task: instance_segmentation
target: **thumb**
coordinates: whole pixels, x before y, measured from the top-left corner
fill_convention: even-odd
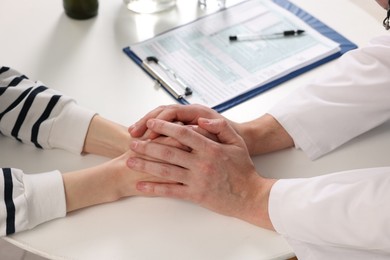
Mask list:
[[[198,121],[198,125],[203,129],[217,136],[219,142],[226,144],[241,144],[243,141],[241,137],[237,133],[228,122],[227,120],[223,118],[213,119],[199,118]]]

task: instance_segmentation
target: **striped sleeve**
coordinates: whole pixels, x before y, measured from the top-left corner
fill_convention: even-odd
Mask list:
[[[0,133],[21,142],[45,149],[56,148],[64,149],[76,153],[81,153],[89,125],[94,113],[87,109],[78,106],[74,100],[46,87],[42,82],[32,80],[14,70],[7,67],[0,67]],[[0,237],[31,228],[39,224],[55,218],[66,216],[66,203],[62,177],[59,171],[35,174],[26,174],[21,170],[10,168],[0,168]]]
[[[11,137],[21,142],[34,145],[39,148],[49,149],[50,148],[58,148],[67,150],[76,153],[80,153],[83,147],[86,134],[91,120],[95,113],[79,106],[73,99],[48,88],[41,82],[31,80],[14,70],[7,67],[0,67],[0,132],[4,135]]]
[[[61,173],[57,171],[37,174],[24,174],[21,170],[10,168],[2,168],[0,171],[0,190],[4,191],[0,196],[0,236],[8,235],[28,229],[32,228],[41,223],[57,218],[62,217],[66,215],[66,205],[64,188]],[[3,199],[1,199],[1,195],[4,195]]]

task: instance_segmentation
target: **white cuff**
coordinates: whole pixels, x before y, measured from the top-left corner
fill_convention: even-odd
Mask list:
[[[54,148],[58,148],[62,149],[78,154],[82,152],[83,147],[90,123],[95,114],[96,113],[88,109],[82,107],[71,101],[64,109],[55,121],[52,126],[51,131],[50,129],[49,145]]]
[[[66,203],[65,194],[62,176],[59,171],[36,174],[28,174],[24,175],[25,190],[27,201],[29,223],[27,227],[29,229],[34,227],[42,223],[57,218],[66,216]]]
[[[311,136],[295,117],[291,116],[291,113],[286,113],[286,109],[282,106],[274,106],[268,113],[276,119],[283,127],[289,134],[293,138],[294,144],[296,149],[300,149],[305,152],[305,153],[312,161],[322,156],[327,150],[325,152],[320,150],[319,146],[315,140],[311,139]]]
[[[280,207],[279,207],[282,195],[284,180],[277,180],[279,181],[275,182],[271,190],[269,198],[269,204],[268,209],[271,222],[276,232],[280,234],[286,234],[282,221],[281,215],[284,213],[280,212]]]

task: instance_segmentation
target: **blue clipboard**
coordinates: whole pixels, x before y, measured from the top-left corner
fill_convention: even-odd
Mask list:
[[[326,37],[336,42],[340,45],[340,51],[308,65],[302,68],[296,70],[286,75],[268,83],[260,86],[256,88],[212,108],[220,113],[226,110],[266,91],[282,83],[314,68],[339,57],[348,51],[357,48],[357,45],[352,42],[333,29],[331,28],[296,5],[287,0],[271,0],[271,1],[295,15],[311,27]],[[142,65],[143,61],[128,47],[125,47],[122,51],[126,54],[147,73],[152,77],[154,76],[144,69]],[[177,101],[183,104],[189,104],[185,99],[179,98]]]

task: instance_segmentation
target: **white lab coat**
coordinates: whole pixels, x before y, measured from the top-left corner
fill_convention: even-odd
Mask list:
[[[307,259],[390,259],[390,154],[389,157],[389,167],[354,170],[305,179],[296,179],[278,180],[271,191],[269,209],[271,220],[277,232],[285,236],[300,260]],[[347,53],[336,62],[333,70],[322,78],[294,92],[269,112],[280,122],[293,138],[296,147],[300,148],[312,159],[318,158],[351,139],[385,122],[390,120],[390,36],[381,36],[372,40],[368,46]]]

